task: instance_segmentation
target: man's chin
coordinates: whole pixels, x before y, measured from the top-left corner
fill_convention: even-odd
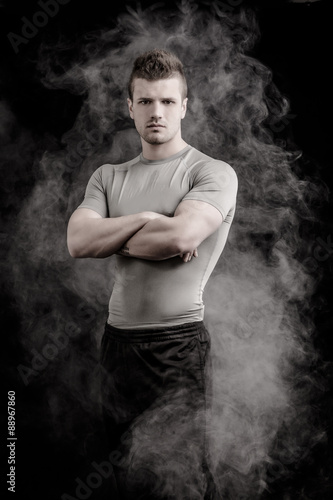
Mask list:
[[[144,137],[144,140],[149,144],[153,145],[157,145],[164,144],[166,142],[163,138],[155,136],[147,136],[149,137]]]

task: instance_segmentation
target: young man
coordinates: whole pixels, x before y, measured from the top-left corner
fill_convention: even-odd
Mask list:
[[[185,117],[187,104],[187,86],[182,64],[176,56],[163,50],[153,50],[138,57],[134,63],[129,85],[129,113],[141,138],[142,152],[138,157],[119,165],[104,164],[94,172],[88,184],[83,202],[73,214],[68,224],[68,248],[72,257],[107,257],[116,253],[116,275],[109,306],[109,312],[101,347],[101,362],[103,369],[102,398],[111,448],[118,458],[115,471],[120,499],[193,499],[214,498],[211,476],[209,472],[206,429],[206,416],[210,395],[210,337],[203,323],[204,309],[202,298],[205,285],[224,247],[235,210],[238,179],[233,169],[223,161],[215,160],[186,144],[181,135],[181,120]]]

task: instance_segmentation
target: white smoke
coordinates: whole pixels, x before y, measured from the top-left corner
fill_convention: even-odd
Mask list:
[[[85,186],[92,172],[104,162],[114,163],[126,161],[138,154],[140,143],[127,114],[126,87],[132,63],[138,54],[157,47],[175,52],[184,63],[189,85],[189,110],[183,126],[183,136],[188,143],[213,157],[229,162],[239,175],[239,189],[237,210],[226,248],[206,288],[204,298],[206,305],[205,321],[212,338],[214,358],[214,410],[210,428],[214,474],[222,492],[230,498],[258,499],[271,483],[288,474],[288,466],[300,460],[324,435],[312,416],[311,399],[321,383],[309,369],[318,357],[313,345],[312,298],[318,280],[307,266],[309,242],[302,239],[298,228],[302,220],[317,220],[311,202],[326,193],[309,180],[297,177],[297,154],[289,153],[275,142],[273,128],[288,112],[288,102],[273,85],[271,71],[249,53],[259,36],[253,12],[243,11],[225,14],[218,1],[201,10],[195,2],[183,1],[171,12],[158,3],[145,10],[129,8],[120,15],[115,28],[94,33],[82,40],[80,58],[70,66],[62,57],[64,47],[41,47],[39,66],[45,86],[83,95],[83,103],[72,129],[67,131],[58,150],[46,151],[34,161],[35,184],[25,201],[11,199],[19,211],[12,238],[8,265],[13,273],[12,284],[19,310],[29,326],[21,339],[27,353],[27,365],[31,361],[33,348],[40,353],[52,334],[66,339],[66,329],[71,322],[83,331],[80,339],[74,337],[81,350],[94,346],[92,357],[82,359],[68,347],[57,354],[43,371],[28,379],[33,384],[34,376],[53,377],[68,384],[68,392],[93,412],[97,389],[95,379],[90,378],[83,397],[81,376],[95,366],[112,284],[113,260],[71,260],[66,249],[66,227],[70,215],[82,199]],[[61,393],[50,396],[50,405],[59,434],[68,432],[61,425]],[[29,133],[24,133],[18,147],[27,152]],[[15,119],[7,109],[3,126],[6,136],[7,122]],[[162,454],[163,448],[151,448],[151,455]]]

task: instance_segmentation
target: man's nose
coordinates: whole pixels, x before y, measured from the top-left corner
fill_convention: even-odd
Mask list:
[[[151,111],[151,118],[154,119],[158,119],[162,118],[163,113],[162,111],[162,107],[161,103],[157,102],[154,102]]]

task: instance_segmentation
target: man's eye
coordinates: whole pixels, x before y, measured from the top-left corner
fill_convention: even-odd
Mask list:
[[[170,104],[174,101],[168,100],[162,101],[166,104]]]
[[[149,101],[147,100],[143,100],[138,102],[141,104],[145,104],[144,105],[149,103]]]

